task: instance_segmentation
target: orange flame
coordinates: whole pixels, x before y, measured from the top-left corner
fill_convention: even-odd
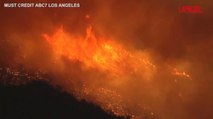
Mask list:
[[[93,66],[97,66],[104,69],[108,67],[112,67],[106,62],[114,62],[118,61],[118,54],[112,46],[112,44],[108,43],[102,43],[96,38],[92,32],[92,28],[90,25],[87,29],[87,34],[85,39],[81,38],[76,38],[65,33],[64,34],[63,28],[61,28],[51,37],[47,36],[49,35],[44,34],[45,39],[51,44],[53,49],[56,54],[56,56],[65,56],[71,60],[77,60],[81,62],[86,63],[84,64],[91,67]]]
[[[125,67],[124,63],[125,59],[129,59],[132,60],[131,64],[130,68],[131,67],[132,71],[136,71],[139,67],[138,64],[143,64],[144,66],[142,67],[148,67],[155,68],[155,65],[150,62],[148,59],[143,57],[135,58],[139,56],[136,56],[132,55],[132,53],[126,51],[122,46],[115,42],[112,42],[113,40],[105,38],[97,38],[93,32],[92,26],[89,26],[86,31],[86,37],[84,38],[71,35],[64,32],[63,27],[62,27],[51,37],[46,34],[43,35],[46,40],[52,47],[56,57],[58,59],[62,56],[64,56],[71,60],[71,61],[76,60],[84,64],[85,66],[93,68],[98,68],[99,70],[106,71],[110,71],[116,73],[121,73],[120,67]]]
[[[98,85],[92,84],[92,85],[83,84],[83,87],[80,87],[80,92],[77,88],[77,97],[84,98],[99,105],[106,110],[111,110],[114,114],[124,116],[131,115],[132,119],[135,114],[128,111],[130,107],[126,107],[127,103],[131,103],[127,105],[134,105],[127,99],[125,99],[122,97],[129,94],[122,94],[122,91],[125,91],[128,85],[132,79],[137,79],[133,82],[143,83],[147,84],[146,81],[152,79],[157,69],[158,70],[157,66],[151,62],[148,54],[142,51],[132,51],[125,49],[123,45],[119,44],[116,40],[104,37],[97,37],[93,31],[92,25],[87,27],[85,37],[75,35],[64,32],[63,27],[60,28],[56,33],[51,36],[45,34],[43,35],[45,39],[50,45],[53,51],[56,61],[57,61],[64,57],[68,59],[70,62],[74,61],[78,61],[85,67],[89,69],[91,68],[106,73],[109,77],[110,81],[106,81],[104,85],[99,85],[101,83],[97,83]],[[175,68],[172,74],[177,76],[191,78],[188,74],[184,72],[180,72]],[[156,92],[153,89],[153,96]],[[93,79],[95,80],[95,75]],[[147,79],[144,81],[142,80]]]

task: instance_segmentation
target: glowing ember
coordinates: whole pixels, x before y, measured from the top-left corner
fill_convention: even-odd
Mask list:
[[[173,70],[173,73],[171,74],[178,76],[187,78],[191,80],[192,79],[190,75],[183,71],[183,72],[178,71],[175,67]]]

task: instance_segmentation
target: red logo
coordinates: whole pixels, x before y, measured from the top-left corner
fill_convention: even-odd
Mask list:
[[[186,5],[187,6],[184,5],[182,6],[178,6],[178,12],[181,13],[203,13],[201,6],[197,6],[196,4],[196,6],[192,6]]]

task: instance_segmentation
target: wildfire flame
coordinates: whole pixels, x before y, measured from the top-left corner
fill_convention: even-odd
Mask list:
[[[128,50],[124,48],[124,45],[122,45],[115,40],[111,38],[103,37],[99,37],[95,34],[91,25],[89,25],[86,30],[86,34],[85,37],[75,35],[64,31],[63,27],[59,28],[56,33],[51,36],[47,34],[43,34],[44,39],[48,42],[51,47],[53,51],[56,62],[63,60],[64,56],[70,62],[80,62],[84,68],[88,69],[95,69],[99,71],[107,74],[109,78],[103,78],[107,80],[104,85],[97,85],[84,83],[82,87],[73,92],[78,92],[76,95],[81,98],[85,98],[89,101],[100,105],[104,109],[112,112],[117,115],[129,115],[133,118],[138,118],[134,112],[129,111],[131,106],[126,108],[126,103],[130,103],[128,105],[136,105],[131,103],[133,101],[123,98],[122,90],[124,90],[131,81],[131,80],[142,83],[147,83],[139,80],[147,81],[153,79],[154,74],[159,70],[156,64],[152,63],[148,54],[142,51],[137,52]],[[179,72],[175,67],[171,74],[177,76],[191,78],[188,74],[184,72]],[[93,76],[92,80],[95,82],[99,77]],[[143,109],[143,106],[136,104],[140,109]],[[152,116],[155,114],[151,111],[150,115]]]
[[[155,115],[161,119],[200,119],[209,117],[213,117],[211,108],[213,97],[212,90],[213,64],[212,15],[212,9],[208,1],[201,1],[194,4],[201,5],[206,14],[199,15],[180,15],[176,14],[179,6],[181,2],[168,1],[164,2],[155,1],[128,1],[122,2],[115,0],[77,0],[82,7],[76,9],[68,8],[53,8],[43,9],[31,8],[26,10],[14,7],[8,8],[1,7],[0,55],[0,83],[5,84],[19,85],[28,83],[33,80],[42,80],[67,92],[73,95],[80,100],[85,100],[99,106],[108,112],[121,116],[129,116],[134,119],[144,119],[151,118]],[[42,0],[43,2],[52,3],[52,0]],[[11,0],[18,4],[20,0]],[[24,16],[29,19],[23,19]],[[63,2],[62,0],[55,3]]]
[[[50,36],[46,34],[43,35],[45,39],[51,46],[55,54],[56,59],[60,59],[62,56],[67,58],[71,61],[78,61],[82,63],[87,67],[92,68],[97,68],[102,71],[110,71],[110,73],[119,74],[126,72],[124,70],[127,64],[132,64],[128,66],[133,72],[139,70],[139,68],[147,68],[154,69],[156,66],[149,61],[148,59],[141,55],[145,55],[143,54],[133,54],[124,49],[122,46],[110,39],[104,38],[97,38],[94,33],[91,25],[87,27],[86,33],[86,37],[77,37],[73,35],[64,32],[63,27],[62,27],[52,36]],[[127,61],[128,58],[130,62]]]

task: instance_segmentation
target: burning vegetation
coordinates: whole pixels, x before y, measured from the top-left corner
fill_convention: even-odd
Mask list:
[[[117,1],[100,2],[96,0],[88,1],[79,0],[80,8],[64,8],[40,9],[30,8],[27,10],[14,8],[10,9],[1,8],[2,18],[0,21],[2,28],[0,34],[0,51],[1,55],[0,60],[2,67],[15,67],[13,68],[0,68],[0,72],[6,72],[8,76],[0,75],[4,81],[0,81],[2,84],[10,75],[23,79],[16,78],[8,83],[20,85],[32,80],[38,80],[45,81],[54,86],[59,87],[63,90],[73,95],[79,100],[85,100],[99,106],[107,112],[120,116],[129,117],[133,119],[144,119],[148,118],[153,119],[171,119],[175,118],[186,119],[198,119],[208,117],[212,117],[210,106],[212,104],[211,100],[213,96],[210,94],[213,89],[209,86],[212,82],[212,68],[213,60],[211,47],[213,46],[212,37],[212,17],[211,12],[205,11],[211,11],[206,3],[201,3],[207,6],[204,10],[206,14],[197,14],[194,16],[186,16],[178,13],[174,7],[178,8],[175,2],[168,1],[164,3],[156,2],[162,6],[155,5],[151,2],[144,1],[132,2],[115,2]],[[16,16],[7,15],[15,12]],[[49,78],[41,77],[47,74]],[[26,20],[22,19],[25,17],[29,18]],[[194,112],[201,112],[199,114]]]

